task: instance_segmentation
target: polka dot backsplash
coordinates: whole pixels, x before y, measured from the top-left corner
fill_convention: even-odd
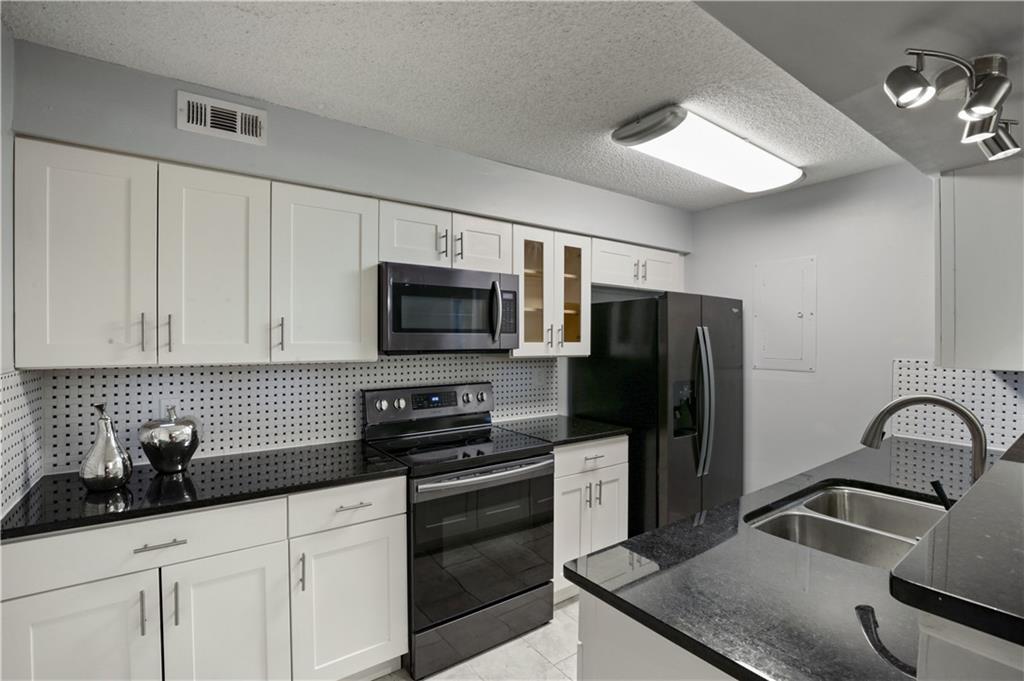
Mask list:
[[[42,475],[43,433],[45,422],[44,373],[13,371],[0,375],[0,475],[0,503],[4,514]]]
[[[1005,450],[1024,432],[1024,372],[938,368],[929,360],[897,359],[893,363],[893,398],[918,393],[938,394],[959,402],[976,414],[984,426],[990,449]],[[906,409],[897,414],[888,427],[892,434],[941,442],[970,443],[970,436],[959,417],[945,409],[929,406],[919,406]]]
[[[162,400],[177,400],[180,414],[191,414],[200,420],[202,439],[198,457],[360,439],[362,430],[361,389],[485,381],[494,383],[496,419],[557,413],[560,399],[555,359],[512,359],[505,356],[467,355],[417,355],[382,358],[376,363],[266,366],[218,366],[45,371],[48,422],[45,433],[44,473],[59,473],[76,469],[94,440],[96,415],[91,404],[106,402],[119,439],[137,463],[146,462],[136,434],[140,425],[159,414]]]

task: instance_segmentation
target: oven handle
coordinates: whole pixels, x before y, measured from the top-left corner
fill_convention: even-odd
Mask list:
[[[431,498],[447,496],[449,492],[465,493],[522,480],[537,477],[536,473],[544,469],[553,468],[554,464],[553,458],[548,458],[541,462],[501,469],[490,473],[434,482],[425,482],[415,485],[415,501],[425,501]]]
[[[498,281],[494,280],[491,286],[492,306],[496,308],[496,313],[493,325],[492,334],[492,339],[497,342],[500,334],[503,311],[502,308],[502,292]]]

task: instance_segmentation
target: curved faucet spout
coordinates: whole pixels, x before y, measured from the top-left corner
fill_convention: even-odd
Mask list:
[[[971,437],[972,449],[972,485],[984,473],[986,465],[987,447],[987,439],[981,422],[971,411],[956,401],[938,395],[924,394],[915,394],[898,398],[885,405],[868,424],[861,438],[862,445],[878,449],[885,435],[884,426],[893,415],[906,408],[919,405],[930,405],[942,407],[958,415],[964,422]]]

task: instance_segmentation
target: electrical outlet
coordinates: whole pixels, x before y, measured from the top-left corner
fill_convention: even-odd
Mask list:
[[[175,408],[180,415],[181,409],[180,399],[176,397],[162,397],[158,399],[158,406],[159,416],[163,417],[167,416],[169,408]]]

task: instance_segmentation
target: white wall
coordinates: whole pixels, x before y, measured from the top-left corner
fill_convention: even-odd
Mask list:
[[[636,198],[291,109],[83,57],[28,42],[16,41],[14,127],[15,132],[95,147],[456,210],[656,246],[685,252],[689,250],[689,212]],[[179,88],[269,110],[268,145],[261,147],[176,130],[176,92]]]
[[[934,349],[935,291],[935,260],[932,180],[908,165],[899,165],[695,214],[693,254],[687,257],[686,288],[691,291],[744,299],[746,396],[745,401],[745,442],[746,490],[754,490],[860,448],[859,439],[867,420],[891,397],[891,363],[895,357],[932,358]],[[814,374],[753,369],[753,264],[758,261],[807,255],[817,256],[817,312],[818,348]]]

